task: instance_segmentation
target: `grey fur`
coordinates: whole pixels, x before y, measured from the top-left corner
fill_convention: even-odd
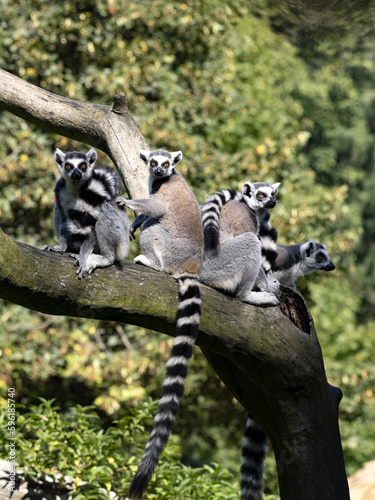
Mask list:
[[[242,451],[241,480],[241,500],[261,500],[262,496],[263,474],[263,463],[267,450],[266,441],[267,437],[261,426],[248,413]]]
[[[94,168],[97,157],[96,151],[92,148],[86,154],[79,152],[62,153],[58,148],[55,153],[55,161],[61,173],[61,177],[56,184],[55,190],[56,200],[54,215],[54,228],[60,244],[54,246],[44,245],[41,249],[61,253],[74,252],[70,255],[76,259],[77,271],[78,278],[82,278],[98,267],[106,267],[127,256],[129,245],[129,220],[125,211],[119,209],[115,202],[121,191],[120,179],[114,171],[108,167],[100,167]]]
[[[150,173],[149,182],[150,199],[123,200],[118,202],[140,213],[131,227],[131,235],[141,225],[140,244],[143,254],[136,257],[134,262],[171,274],[179,281],[179,304],[177,314],[177,327],[171,355],[166,365],[166,376],[163,384],[162,397],[159,402],[159,410],[154,420],[154,427],[137,471],[130,486],[129,495],[132,499],[140,499],[148,485],[161,453],[169,438],[184,389],[184,381],[187,374],[188,361],[192,353],[192,348],[198,334],[201,302],[199,281],[198,277],[203,257],[203,228],[198,203],[183,178],[173,167],[182,159],[181,151],[170,153],[164,150],[148,151],[141,150],[140,157],[148,167]]]
[[[326,246],[315,242],[314,240],[310,240],[304,243],[292,245],[277,245],[277,257],[273,269],[273,275],[281,284],[295,288],[298,278],[305,276],[311,272],[319,270],[330,271],[335,269],[335,265],[330,261]]]
[[[130,224],[129,219],[125,211],[120,209],[112,203],[107,202],[103,204],[101,212],[91,236],[90,242],[86,246],[82,245],[79,254],[71,254],[76,260],[78,278],[83,278],[86,274],[90,275],[96,268],[103,268],[108,267],[116,261],[124,260],[128,254],[129,246],[129,238]]]
[[[276,295],[279,287],[277,281],[266,277],[261,267],[261,249],[258,237],[254,233],[248,232],[238,236],[233,239],[229,239],[223,242],[220,246],[219,254],[215,256],[206,255],[204,259],[200,277],[201,282],[231,295],[246,303],[258,306],[273,306],[278,305],[279,301]],[[254,291],[256,284],[262,291]]]
[[[127,200],[123,199],[122,204],[135,211],[140,213],[133,224],[134,228],[142,224],[140,239],[140,245],[144,255],[137,256],[135,261],[161,271],[176,275],[187,273],[198,275],[201,264],[203,252],[203,239],[202,226],[200,219],[199,207],[194,196],[181,175],[173,168],[182,158],[181,151],[170,153],[163,150],[150,151],[141,151],[140,156],[146,159],[150,173],[149,187],[150,193],[150,199]],[[151,166],[151,161],[164,156],[171,161],[169,167],[163,170],[161,164],[156,166],[157,172]]]
[[[231,200],[227,191],[210,195],[201,207],[202,216],[205,226],[205,232],[210,230],[211,223],[219,232],[218,247],[214,241],[205,252],[200,278],[203,283],[233,295],[243,301],[258,306],[273,306],[278,305],[279,301],[277,297],[279,284],[273,277],[267,277],[262,267],[262,252],[261,243],[258,237],[261,221],[268,211],[275,206],[274,196],[277,191],[279,184],[271,185],[264,183],[254,183],[246,182],[243,187],[241,195],[234,193]],[[262,291],[254,291],[256,286]],[[259,198],[259,193],[264,195]]]

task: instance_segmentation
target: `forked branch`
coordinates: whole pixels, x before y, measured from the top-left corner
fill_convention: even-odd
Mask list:
[[[86,102],[76,101],[45,90],[28,83],[0,68],[0,107],[38,126],[44,130],[58,134],[98,148],[107,154],[112,160],[118,169],[130,197],[144,198],[148,196],[147,185],[148,174],[144,164],[139,158],[139,149],[149,149],[136,122],[127,110],[125,94],[120,93],[115,96],[113,107]]]

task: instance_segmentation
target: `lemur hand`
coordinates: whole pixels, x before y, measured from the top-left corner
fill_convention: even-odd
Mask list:
[[[116,205],[117,203],[118,208],[124,211],[125,211],[125,206],[126,208],[128,199],[127,201],[124,197],[119,196],[115,199]]]
[[[134,240],[136,239],[135,234],[135,233],[139,226],[134,226],[134,224],[132,224],[130,228],[130,240],[134,239]]]

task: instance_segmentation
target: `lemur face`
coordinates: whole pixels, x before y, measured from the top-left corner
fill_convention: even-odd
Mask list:
[[[301,246],[301,254],[305,261],[305,265],[307,266],[309,270],[318,270],[331,271],[335,269],[335,265],[334,265],[329,258],[328,252],[325,245],[322,245],[312,240],[305,243]]]
[[[246,182],[242,188],[242,193],[246,202],[250,208],[256,211],[267,211],[275,207],[276,203],[276,196],[278,188],[281,183],[277,183],[272,185],[266,183],[258,182],[254,183]]]
[[[174,167],[182,158],[182,151],[173,152],[169,152],[164,150],[160,150],[150,151],[140,150],[140,158],[144,161],[148,168],[151,175],[158,178],[169,177],[173,172]]]
[[[97,152],[92,148],[87,154],[80,152],[70,152],[65,154],[57,148],[55,154],[55,160],[60,170],[63,177],[67,180],[77,183],[89,177],[97,159]]]

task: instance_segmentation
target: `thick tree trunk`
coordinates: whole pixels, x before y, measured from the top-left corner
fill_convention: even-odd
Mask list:
[[[311,317],[302,297],[294,290],[284,289],[281,307],[263,309],[251,306],[226,296],[208,287],[202,286],[202,319],[197,343],[229,390],[265,429],[272,443],[278,465],[281,500],[348,500],[349,496],[338,426],[338,407],[342,392],[327,383],[320,346]],[[82,280],[77,279],[72,260],[67,257],[44,252],[23,244],[17,244],[0,231],[0,297],[28,308],[52,314],[116,320],[149,328],[171,335],[175,333],[175,320],[178,302],[177,283],[171,276],[124,262],[121,270],[113,266],[105,270],[96,270],[93,275]],[[104,149],[125,171],[124,178],[131,196],[140,197],[145,194],[146,174],[133,171],[138,151],[145,144],[139,131],[128,113],[116,115],[109,108],[71,101],[38,89],[12,76],[10,86],[7,74],[0,70],[0,106],[48,129]],[[82,121],[89,111],[94,114],[89,128]],[[108,132],[114,120],[120,124],[114,133]],[[126,152],[120,147],[115,147],[127,143]],[[55,114],[56,106],[61,106],[60,111]],[[31,105],[37,99],[38,106]]]
[[[329,386],[326,379],[321,351],[312,320],[301,296],[291,289],[285,289],[282,300],[282,308],[255,308],[202,285],[202,319],[197,343],[219,376],[242,405],[262,424],[272,443],[278,464],[281,498],[291,500],[343,500],[349,498],[338,428],[338,405],[341,398],[341,390]],[[134,264],[123,263],[123,269],[96,270],[92,276],[81,280],[76,279],[74,263],[69,257],[43,252],[27,245],[15,243],[0,231],[0,297],[34,310],[50,314],[115,320],[157,330],[170,335],[175,334],[175,319],[178,302],[178,286],[173,277]],[[298,323],[303,330],[298,329],[294,323]]]

